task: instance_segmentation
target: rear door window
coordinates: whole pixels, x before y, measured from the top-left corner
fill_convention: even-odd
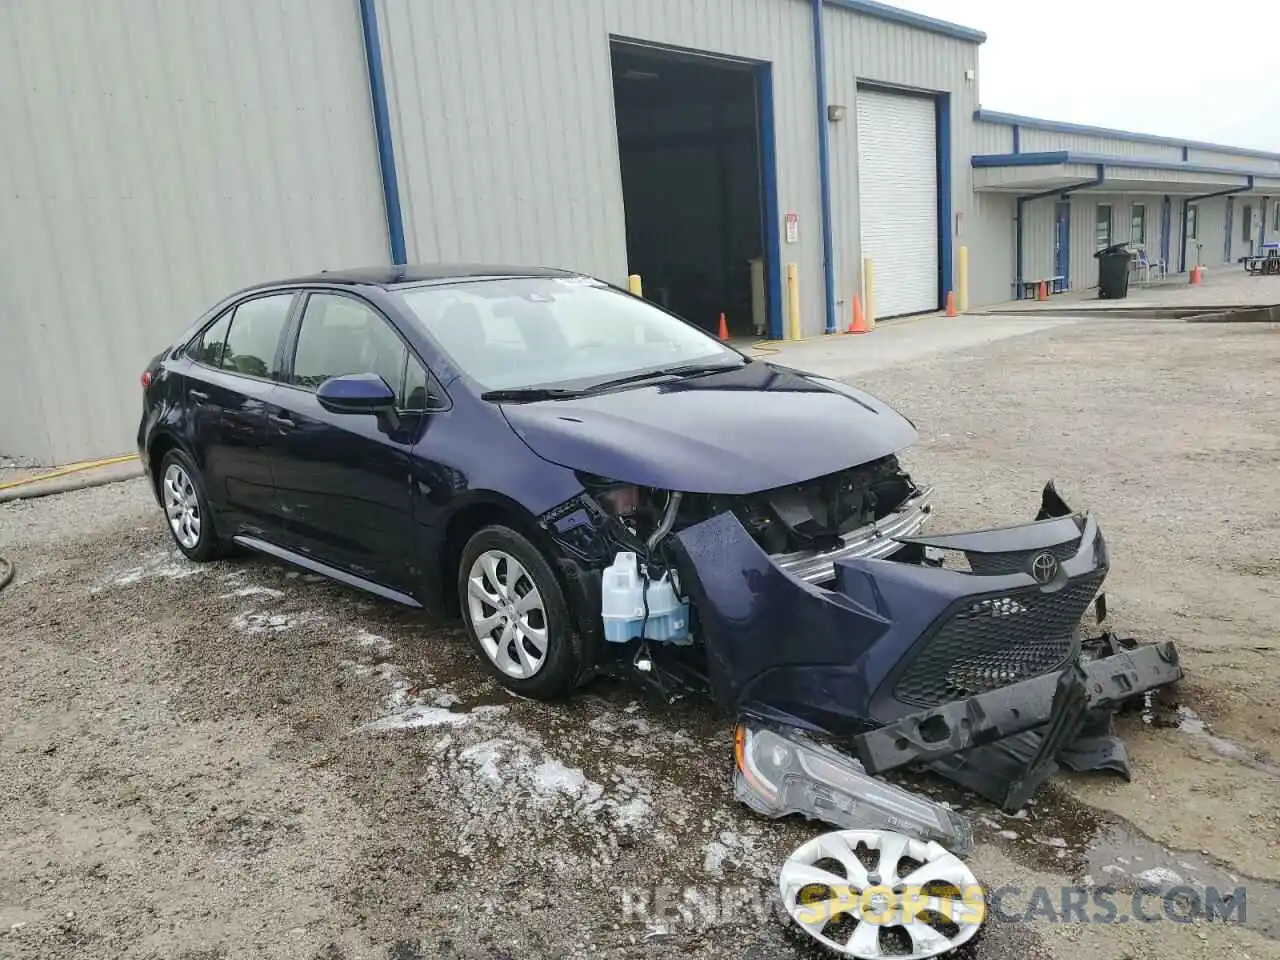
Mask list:
[[[389,322],[377,311],[362,301],[338,294],[312,293],[308,299],[298,335],[289,383],[312,391],[329,378],[350,374],[377,373],[396,393],[398,405],[404,409],[406,397],[406,364],[409,358],[409,351]]]
[[[286,325],[294,295],[287,293],[259,297],[241,303],[235,308],[219,367],[228,371],[261,378],[271,378],[278,374],[276,359],[280,339]]]

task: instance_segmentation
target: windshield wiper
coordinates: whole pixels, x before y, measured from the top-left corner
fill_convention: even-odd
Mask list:
[[[582,395],[584,391],[564,388],[527,387],[529,388],[520,388],[497,389],[484,392],[480,396],[481,400],[499,402],[518,402],[563,399]]]
[[[668,367],[609,380],[594,384],[585,392],[591,393],[623,385],[667,377],[687,377],[738,369],[746,364],[698,364],[694,363]]]

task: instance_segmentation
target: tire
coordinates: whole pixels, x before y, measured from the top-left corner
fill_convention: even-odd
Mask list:
[[[457,587],[461,612],[467,631],[482,660],[497,680],[514,693],[537,699],[552,699],[564,696],[575,687],[579,666],[574,634],[574,622],[560,583],[544,554],[522,534],[505,526],[487,526],[473,535],[463,549],[458,569]]]
[[[224,554],[226,548],[216,533],[214,518],[205,493],[201,474],[191,459],[180,449],[172,449],[163,457],[159,472],[158,491],[167,526],[179,550],[189,559],[200,562],[216,559]]]

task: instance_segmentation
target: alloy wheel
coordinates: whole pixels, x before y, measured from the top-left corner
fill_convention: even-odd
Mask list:
[[[545,663],[548,643],[548,624],[542,598],[530,574],[517,559],[505,551],[494,549],[479,554],[468,573],[467,596],[469,619],[484,652],[504,674],[515,679],[527,679],[535,675]]]
[[[800,846],[782,866],[778,883],[786,911],[803,930],[827,947],[847,957],[920,960],[953,950],[974,937],[985,915],[985,898],[972,872],[960,859],[937,843],[916,840],[897,833],[878,830],[845,830],[824,834]]]
[[[174,535],[181,546],[189,550],[195,549],[199,542],[202,522],[198,495],[190,476],[181,465],[174,463],[167,468],[162,483],[165,512]]]

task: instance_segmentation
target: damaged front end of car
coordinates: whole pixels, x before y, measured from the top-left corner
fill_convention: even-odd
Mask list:
[[[815,481],[747,496],[665,493],[584,476],[585,495],[543,519],[580,584],[587,584],[602,614],[606,644],[668,694],[703,688],[720,707],[741,719],[737,774],[739,796],[761,813],[801,812],[845,826],[867,826],[889,805],[899,809],[880,823],[916,823],[912,834],[964,846],[963,834],[921,798],[865,789],[876,776],[910,763],[922,764],[1010,810],[1019,808],[1060,764],[1079,770],[1111,770],[1128,777],[1127,756],[1110,723],[1118,707],[1182,675],[1172,643],[1125,649],[1109,634],[1085,638],[1084,617],[1093,605],[1099,625],[1106,619],[1101,587],[1111,565],[1107,545],[1093,514],[1073,512],[1048,483],[1035,518],[1018,526],[928,537],[918,533],[930,511],[930,490],[915,485],[892,456]],[[787,774],[779,782],[743,765],[758,753]]]

